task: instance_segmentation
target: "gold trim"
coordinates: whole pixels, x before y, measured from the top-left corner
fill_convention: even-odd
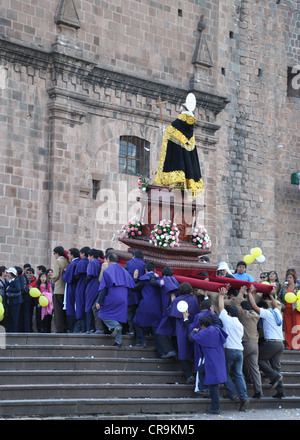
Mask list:
[[[197,119],[194,117],[190,115],[181,113],[181,114],[178,115],[178,119],[182,120],[190,125],[194,125]]]

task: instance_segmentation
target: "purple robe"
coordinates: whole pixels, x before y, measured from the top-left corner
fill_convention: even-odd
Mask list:
[[[100,283],[99,290],[100,291],[106,288],[108,289],[107,293],[101,306],[98,315],[102,319],[114,320],[119,322],[126,323],[127,321],[128,289],[135,287],[135,282],[129,273],[117,263],[112,263],[103,271],[103,275]]]
[[[144,275],[145,273],[145,262],[141,258],[137,258],[135,257],[128,261],[126,265],[126,269],[132,277],[133,277],[135,270],[138,269],[139,273],[139,277]],[[131,305],[138,305],[141,299],[141,296],[139,292],[132,290],[134,289],[129,289],[128,292],[128,306]]]
[[[188,335],[188,331],[184,325],[182,313],[177,310],[177,305],[179,301],[186,301],[188,305],[189,319],[193,320],[195,315],[199,312],[199,303],[197,298],[191,294],[184,295],[180,295],[173,301],[170,316],[176,317],[176,333],[178,348],[178,360],[192,360],[194,357],[194,350],[193,343],[189,339]]]
[[[74,258],[63,273],[62,278],[63,276],[63,281],[67,284],[66,297],[66,312],[67,316],[75,316],[75,297],[77,282],[75,275],[76,267],[80,260],[79,258]]]
[[[82,258],[76,266],[75,275],[78,280],[75,293],[75,315],[76,319],[81,319],[85,318],[85,292],[86,288],[87,266],[89,262],[87,257]]]
[[[176,319],[170,316],[171,309],[172,305],[171,296],[171,292],[177,294],[180,283],[172,276],[164,276],[163,278],[164,284],[161,288],[162,302],[162,314],[163,316],[156,330],[156,333],[161,335],[176,336]]]
[[[194,328],[199,328],[199,319],[204,316],[208,316],[211,317],[211,313],[210,310],[204,310],[199,313],[195,315],[193,322],[189,327],[188,334],[190,334]],[[197,370],[199,362],[199,360],[202,356],[202,355],[199,344],[194,344],[194,366],[195,370]]]
[[[203,329],[198,332],[191,335],[192,339],[195,343],[200,345],[205,360],[204,364],[205,368],[204,385],[212,385],[224,383],[227,381],[226,367],[224,345],[227,335],[221,327],[217,325],[212,325]]]
[[[162,309],[160,287],[154,287],[150,285],[150,278],[153,276],[154,272],[150,272],[138,278],[141,281],[147,280],[145,285],[141,291],[142,298],[136,311],[134,319],[134,323],[141,327],[157,327],[162,319]]]
[[[85,297],[85,312],[92,312],[92,307],[96,300],[98,295],[100,281],[99,283],[99,277],[100,273],[102,264],[98,258],[94,258],[93,260],[89,261],[87,268],[87,280],[88,282],[86,286]]]

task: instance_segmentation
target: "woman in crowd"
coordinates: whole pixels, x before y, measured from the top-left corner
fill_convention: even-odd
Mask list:
[[[287,350],[300,349],[299,342],[299,338],[296,336],[300,334],[299,325],[300,327],[300,313],[297,309],[297,301],[292,303],[286,300],[288,293],[293,293],[297,296],[297,293],[300,289],[300,285],[296,284],[297,277],[295,271],[288,270],[286,274],[286,281],[280,291],[278,296],[278,300],[283,304],[282,308],[283,314],[283,320],[285,341]]]
[[[8,309],[8,321],[7,332],[19,332],[19,324],[21,308],[23,301],[21,290],[21,286],[16,269],[11,266],[6,272],[8,281],[6,287],[6,298]]]

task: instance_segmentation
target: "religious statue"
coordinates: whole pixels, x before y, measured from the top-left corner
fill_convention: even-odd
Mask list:
[[[193,130],[196,119],[193,113],[196,107],[196,99],[193,93],[189,93],[186,98],[186,102],[181,106],[180,113],[175,121],[165,129],[161,149],[157,173],[154,180],[154,184],[182,190],[187,190],[189,195],[194,198],[204,190],[203,182],[200,168]]]

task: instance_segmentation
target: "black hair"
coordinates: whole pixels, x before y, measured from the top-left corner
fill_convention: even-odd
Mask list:
[[[43,272],[39,274],[38,279],[36,283],[36,286],[39,290],[41,283],[41,278],[44,274],[46,277],[46,285],[47,283],[47,277],[46,273]]]
[[[201,271],[199,275],[202,276],[208,277],[209,276],[208,272],[204,271],[202,271],[202,273]]]
[[[47,272],[46,271],[46,267],[44,265],[40,265],[36,267],[38,268],[36,269],[42,270],[43,273]]]
[[[193,293],[193,289],[191,285],[189,283],[185,282],[181,284],[180,284],[178,288],[178,295],[192,294]]]
[[[112,262],[116,262],[118,261],[118,257],[117,254],[113,253],[109,253],[111,254],[108,254],[108,260]]]
[[[241,307],[245,310],[249,310],[247,311],[253,310],[252,306],[251,305],[248,301],[242,301],[240,305],[241,305]]]
[[[17,276],[22,275],[23,271],[21,267],[17,266],[15,266],[15,268],[18,274],[19,275]]]
[[[71,254],[74,258],[78,258],[79,256],[79,250],[76,248],[70,248],[69,250],[70,256]]]
[[[30,272],[34,274],[35,273],[34,268],[30,267],[28,268],[27,268],[26,272]]]
[[[169,267],[164,267],[162,270],[162,275],[169,276],[173,276],[173,270]]]
[[[211,317],[207,316],[202,316],[199,320],[199,324],[201,328],[203,326],[208,327],[212,325],[212,321]]]
[[[0,266],[0,275],[1,277],[4,272],[5,272],[7,268],[4,266]]]
[[[205,256],[201,256],[200,259],[201,261],[201,259],[206,261],[209,262],[210,262],[210,258],[208,256],[204,255]]]
[[[230,305],[228,306],[225,307],[225,308],[228,314],[229,314],[233,317],[238,317],[238,310],[236,306]]]
[[[97,249],[91,248],[93,249],[90,249],[87,253],[88,256],[93,256],[95,259],[98,258],[98,253]]]
[[[29,263],[25,263],[23,266],[23,270],[27,268],[31,267],[31,264]]]
[[[155,271],[155,264],[152,262],[150,261],[145,264],[145,268],[148,272]]]
[[[228,289],[227,295],[232,295],[236,297],[238,296],[239,292],[240,291],[231,287]]]
[[[142,251],[138,250],[134,250],[132,254],[133,254],[134,257],[142,259],[144,258],[144,255]]]
[[[267,309],[269,308],[267,301],[263,300],[261,300],[257,303],[257,307]]]
[[[59,254],[61,256],[65,256],[64,248],[62,246],[58,246],[54,248],[53,251],[55,253]]]
[[[85,254],[83,255],[87,256],[88,252],[90,249],[90,247],[86,246],[80,249],[80,253]]]
[[[211,302],[210,299],[205,299],[201,302],[200,306],[202,311],[203,310],[209,310],[211,306]]]

